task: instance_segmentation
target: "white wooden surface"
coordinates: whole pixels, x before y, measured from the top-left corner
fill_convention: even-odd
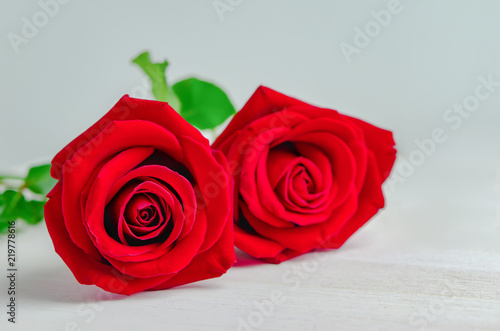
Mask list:
[[[443,169],[453,181],[439,182],[432,174],[447,178],[439,167],[423,167],[390,195],[387,208],[338,250],[306,255],[279,265],[258,264],[240,251],[238,264],[222,277],[164,291],[140,293],[129,297],[109,294],[95,287],[79,285],[53,250],[44,223],[18,233],[19,274],[18,323],[14,326],[7,324],[5,316],[0,323],[2,330],[137,330],[145,329],[184,330],[473,330],[500,330],[500,230],[497,212],[498,200],[494,172]],[[6,240],[2,238],[0,244],[3,252]],[[467,172],[471,178],[458,179]],[[263,314],[259,305],[265,307]],[[274,297],[276,303],[270,306]]]

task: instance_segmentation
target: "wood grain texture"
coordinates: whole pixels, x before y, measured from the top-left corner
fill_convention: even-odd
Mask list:
[[[396,191],[388,193],[388,207],[338,250],[309,254],[278,265],[261,264],[238,251],[239,262],[222,277],[164,291],[141,293],[128,297],[107,293],[93,286],[79,285],[54,251],[44,224],[23,230],[18,234],[19,270],[19,323],[14,327],[1,320],[2,330],[110,330],[138,330],[145,329],[184,330],[460,330],[500,330],[500,242],[495,200],[488,199],[493,190],[472,190],[469,196],[451,191],[447,188],[427,190],[425,170]],[[474,185],[491,183],[489,175],[479,174],[474,177]]]

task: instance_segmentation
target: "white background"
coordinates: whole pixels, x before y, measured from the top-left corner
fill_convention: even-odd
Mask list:
[[[169,60],[168,77],[170,83],[192,75],[219,83],[239,109],[260,84],[307,101],[364,119],[394,132],[400,159],[395,172],[402,181],[386,185],[387,207],[339,250],[324,255],[325,260],[319,262],[309,255],[278,265],[255,265],[234,268],[221,278],[162,292],[138,294],[128,298],[106,294],[97,288],[79,285],[54,251],[43,223],[18,234],[20,268],[18,325],[7,325],[5,313],[1,313],[1,329],[23,330],[32,329],[63,330],[76,326],[82,330],[108,329],[111,323],[124,330],[143,328],[235,330],[245,319],[254,330],[409,329],[500,329],[500,111],[500,86],[495,88],[456,129],[444,116],[450,108],[474,97],[480,76],[500,83],[500,3],[496,1],[400,1],[399,12],[348,60],[341,50],[342,42],[355,46],[356,29],[373,26],[375,12],[387,10],[389,1],[294,1],[232,0],[231,10],[219,16],[212,1],[69,1],[16,51],[9,40],[9,32],[22,36],[23,16],[30,22],[42,9],[37,1],[2,0],[0,7],[0,170],[19,174],[30,164],[49,161],[63,146],[103,115],[125,93],[140,97],[146,76],[130,61],[143,50],[150,50],[154,61]],[[447,139],[422,158],[415,141],[429,139],[436,128],[445,132]],[[273,289],[281,291],[285,298],[267,317],[259,313],[254,302],[267,302]],[[296,289],[286,276],[296,268],[305,268],[311,269]],[[5,289],[0,287],[1,298],[6,298]]]

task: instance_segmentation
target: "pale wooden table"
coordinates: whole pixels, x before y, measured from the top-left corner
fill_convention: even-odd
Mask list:
[[[345,244],[340,250],[307,255],[279,265],[258,264],[239,252],[240,262],[223,277],[165,291],[141,293],[130,297],[109,294],[95,287],[79,285],[54,251],[44,224],[18,233],[19,280],[18,323],[10,326],[2,313],[1,330],[297,330],[500,330],[500,225],[498,211],[500,193],[494,167],[482,170],[441,168],[431,164],[424,166],[388,196],[387,208]],[[5,283],[3,279],[1,293],[5,299]],[[3,237],[0,244],[4,253],[5,241]]]

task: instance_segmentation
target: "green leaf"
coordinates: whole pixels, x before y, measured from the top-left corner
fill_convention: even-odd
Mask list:
[[[0,233],[5,231],[9,225],[9,221],[23,220],[30,224],[35,224],[41,221],[44,216],[44,207],[46,200],[44,196],[43,201],[35,200],[27,201],[23,193],[28,189],[34,193],[45,196],[54,186],[57,181],[50,177],[50,164],[44,165],[36,166],[31,168],[26,176],[15,189],[6,189],[0,196]],[[5,176],[1,178],[19,180],[18,177]]]
[[[5,190],[0,196],[0,232],[2,232],[9,226],[8,222],[14,220],[21,218],[18,214],[26,205],[26,201],[23,196],[21,192],[17,192],[13,190]]]
[[[21,218],[25,220],[27,223],[32,224],[36,224],[43,220],[44,216],[44,209],[45,201],[40,201],[32,200],[27,202],[27,212]]]
[[[167,102],[173,108],[178,112],[180,108],[180,102],[176,95],[172,92],[167,83],[165,71],[168,65],[167,61],[156,63],[151,62],[150,56],[148,52],[143,52],[132,61],[132,62],[136,64],[143,69],[143,70],[152,81],[152,91],[154,96],[156,100],[161,101]]]
[[[17,192],[13,190],[5,190],[0,196],[0,232],[6,229],[9,221],[22,219],[23,220],[30,224],[35,224],[39,222],[43,219],[44,213],[43,206],[44,208],[45,201],[37,201],[35,200],[27,201],[21,192]]]
[[[57,181],[50,176],[50,171],[51,165],[46,163],[46,165],[42,165],[34,167],[30,169],[27,176],[25,180],[25,186],[30,190],[35,193],[45,195],[55,186],[56,182]]]
[[[18,212],[19,207],[25,207],[26,200],[25,199],[21,192],[17,192],[13,190],[5,190],[0,196],[0,219],[5,219],[12,220],[17,218]]]
[[[225,92],[214,84],[194,78],[188,78],[173,85],[172,89],[179,98],[181,102],[180,115],[190,123],[200,129],[212,129],[224,122],[227,118],[235,113],[235,109]]]

